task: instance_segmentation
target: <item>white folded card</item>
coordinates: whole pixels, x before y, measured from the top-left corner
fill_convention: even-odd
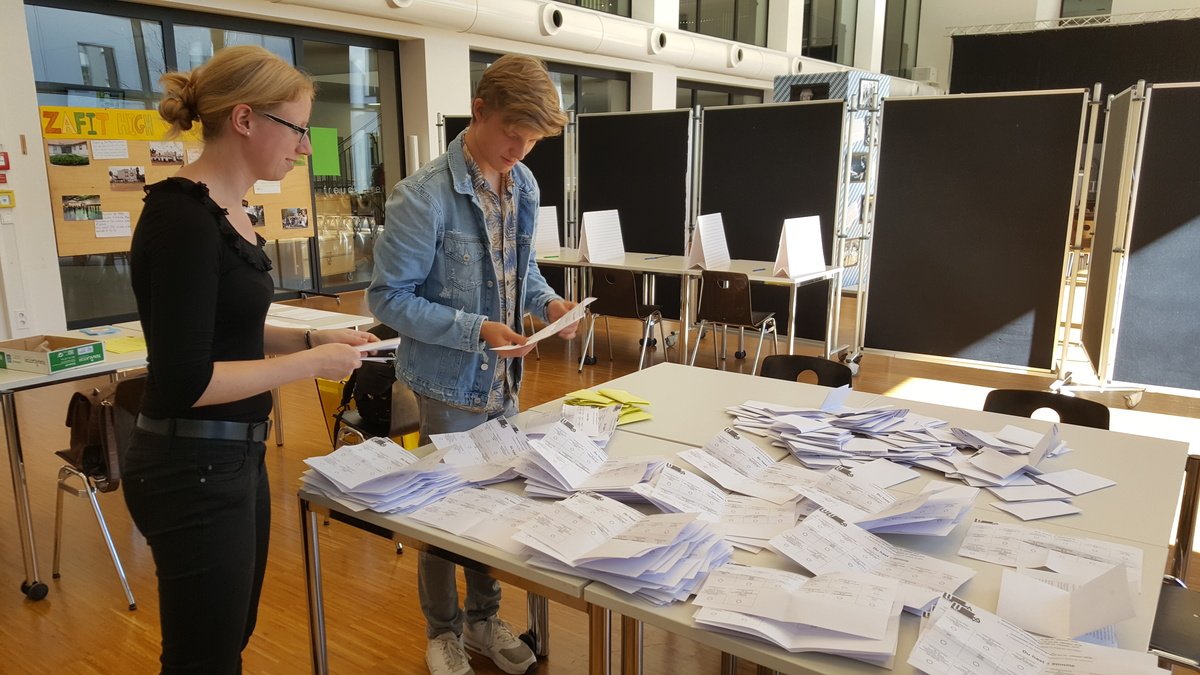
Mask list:
[[[997,614],[1026,630],[1050,637],[1072,638],[1135,616],[1135,610],[1131,596],[1125,566],[1109,566],[1107,571],[1089,579],[1037,570],[1003,570],[1003,574],[997,608]]]
[[[731,263],[721,213],[700,215],[693,233],[687,261],[689,268],[714,269],[726,268]]]
[[[1070,469],[1062,471],[1037,475],[1037,480],[1068,492],[1077,495],[1116,485],[1116,481],[1075,469]]]
[[[777,255],[774,266],[773,275],[794,278],[807,274],[824,270],[826,265],[821,233],[819,215],[800,218],[785,218],[781,231]]]
[[[557,210],[556,206],[541,206],[538,211],[533,248],[536,255],[558,255],[561,248]]]
[[[616,260],[624,257],[625,253],[618,210],[613,210],[585,212],[582,217],[582,232],[579,244],[579,255],[581,260],[593,262]]]

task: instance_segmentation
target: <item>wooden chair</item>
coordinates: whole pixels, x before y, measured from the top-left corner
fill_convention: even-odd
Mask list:
[[[578,370],[582,371],[584,364],[595,364],[595,324],[598,317],[603,316],[611,361],[613,357],[609,317],[632,319],[643,322],[644,326],[638,365],[638,370],[642,369],[651,340],[652,328],[658,324],[665,362],[667,344],[660,306],[655,304],[644,304],[639,301],[635,274],[630,270],[599,268],[592,271],[591,295],[597,299],[588,306],[589,315],[588,328],[585,337],[584,347]]]
[[[702,283],[697,318],[700,322],[697,338],[689,363],[694,365],[706,325],[711,323],[724,329],[733,328],[759,330],[759,340],[752,372],[757,370],[763,342],[768,331],[773,335],[773,352],[778,355],[778,337],[774,312],[754,312],[751,306],[751,295],[748,275],[741,273],[706,270],[702,272]],[[713,342],[714,360],[719,362],[715,338]],[[740,351],[735,356],[742,359],[746,354]]]
[[[1109,429],[1110,413],[1107,407],[1100,403],[1046,391],[1007,389],[997,389],[988,393],[983,406],[984,411],[1028,417],[1036,411],[1045,408],[1053,410],[1058,414],[1061,422],[1105,430]]]
[[[852,386],[853,370],[844,364],[819,357],[803,355],[774,355],[764,358],[759,375],[770,378],[791,381],[796,381],[803,372],[813,372],[816,376],[818,385],[830,387]]]

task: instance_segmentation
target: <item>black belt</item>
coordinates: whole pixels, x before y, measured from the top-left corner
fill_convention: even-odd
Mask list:
[[[221,440],[264,442],[268,438],[271,424],[270,420],[252,423],[215,420],[186,419],[182,418],[155,419],[138,414],[136,426],[141,429],[158,435]]]

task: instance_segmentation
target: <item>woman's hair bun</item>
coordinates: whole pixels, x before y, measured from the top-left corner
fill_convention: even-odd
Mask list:
[[[194,79],[191,73],[183,72],[168,72],[159,79],[164,88],[164,94],[159,105],[159,112],[163,119],[179,131],[188,131],[192,126],[192,122],[199,119],[195,92]]]

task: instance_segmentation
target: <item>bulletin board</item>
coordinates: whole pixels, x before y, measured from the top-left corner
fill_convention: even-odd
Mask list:
[[[619,210],[624,250],[648,254],[683,255],[688,224],[691,174],[692,118],[689,109],[651,112],[582,114],[578,116],[578,210],[580,215],[590,211]],[[680,287],[678,278],[662,276],[656,279],[655,304],[660,305],[663,317],[677,319],[680,315]]]
[[[784,219],[819,215],[826,265],[830,264],[837,220],[843,127],[846,105],[843,99],[795,103],[723,107],[704,109],[701,147],[700,214],[722,213],[730,256],[735,259],[775,261]],[[824,340],[827,320],[828,280],[799,287],[797,294],[796,336],[808,339]],[[782,325],[791,319],[788,288],[753,284],[752,301],[755,311],[774,311]]]
[[[1086,90],[1057,91],[887,99],[883,113],[878,191],[871,260],[871,285],[865,339],[868,348],[1044,369],[1052,369],[1066,251],[1087,106]]]
[[[184,165],[198,158],[203,148],[198,126],[174,139],[167,139],[169,127],[155,110],[130,110],[44,106],[40,108],[43,142],[59,257],[126,252],[143,205],[144,187],[172,176]],[[255,231],[267,240],[314,237],[311,186],[308,165],[297,165],[281,182],[258,182],[246,195],[247,210],[256,224]]]

